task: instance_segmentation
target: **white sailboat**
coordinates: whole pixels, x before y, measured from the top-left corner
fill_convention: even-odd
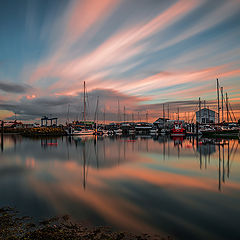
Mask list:
[[[92,129],[87,129],[86,127],[84,128],[75,129],[71,126],[66,130],[68,131],[66,131],[68,135],[94,135],[95,133],[96,132]],[[86,123],[86,91],[85,80],[84,83],[84,123]]]

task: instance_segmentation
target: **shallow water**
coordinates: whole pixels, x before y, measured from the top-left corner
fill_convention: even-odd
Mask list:
[[[145,136],[133,138],[91,137],[27,138],[16,135],[4,135],[1,139],[0,166],[0,206],[14,206],[24,214],[42,218],[55,215],[70,214],[74,220],[86,222],[95,225],[109,225],[118,230],[129,230],[135,232],[144,232],[168,234],[178,239],[239,239],[240,233],[239,223],[240,209],[240,149],[238,140],[222,140],[218,143],[205,143],[201,140],[163,137],[153,138]]]

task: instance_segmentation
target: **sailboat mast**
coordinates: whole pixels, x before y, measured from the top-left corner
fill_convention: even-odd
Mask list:
[[[168,120],[170,116],[169,113],[169,103],[168,105]]]
[[[201,98],[199,96],[199,125],[201,122]]]
[[[226,102],[227,116],[227,122],[229,122],[229,111],[228,100],[228,96],[226,92]]]
[[[178,123],[179,121],[179,106],[178,108]]]
[[[218,109],[218,123],[220,123],[220,109],[219,96],[219,82],[217,78],[217,95]]]
[[[84,83],[84,124],[86,120],[86,103],[85,96],[86,98],[85,87],[85,80]]]
[[[96,124],[96,128],[97,130],[98,122],[98,111],[99,99],[99,95],[97,98],[97,102],[95,116]]]
[[[165,130],[165,112],[164,103],[163,105],[163,124]]]
[[[105,104],[104,106],[104,126],[105,124],[105,114],[106,116]]]
[[[120,122],[120,107],[119,98],[118,101],[118,122]]]
[[[67,119],[67,124],[69,124],[69,112],[70,104],[68,104]]]
[[[223,93],[223,87],[221,87],[221,93],[222,107],[222,123],[224,120],[224,111],[223,98],[224,100]]]

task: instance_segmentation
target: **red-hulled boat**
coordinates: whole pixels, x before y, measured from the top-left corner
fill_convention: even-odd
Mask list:
[[[171,130],[171,136],[185,136],[186,134],[186,130],[183,128],[182,123],[178,122],[176,122],[175,121],[174,126]]]

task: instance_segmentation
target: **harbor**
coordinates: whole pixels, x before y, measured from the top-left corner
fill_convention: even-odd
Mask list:
[[[240,240],[239,220],[240,212],[240,63],[240,0],[177,0],[171,1],[155,0],[1,0],[0,15],[0,240],[209,240]]]
[[[42,136],[85,135],[123,135],[127,136],[132,135],[160,135],[183,136],[200,136],[214,138],[222,137],[223,138],[234,138],[239,139],[240,135],[240,118],[238,122],[231,107],[228,95],[224,97],[223,88],[219,86],[219,81],[217,78],[217,99],[216,103],[217,107],[217,113],[206,106],[206,100],[202,102],[200,96],[197,105],[198,111],[191,113],[193,119],[185,118],[190,113],[186,114],[184,119],[180,119],[179,107],[177,110],[177,119],[170,119],[169,106],[167,112],[168,116],[166,116],[164,102],[162,105],[162,116],[151,123],[148,120],[148,113],[146,113],[146,122],[130,121],[126,121],[126,109],[124,105],[123,121],[105,123],[105,111],[104,114],[104,121],[100,122],[98,119],[98,112],[99,98],[98,96],[94,116],[94,120],[86,120],[87,104],[86,100],[87,96],[85,80],[84,82],[84,95],[83,104],[84,108],[82,121],[77,120],[69,121],[69,105],[68,109],[66,125],[58,124],[58,118],[43,116],[41,119],[41,124],[37,123],[29,123],[25,124],[16,120],[11,122],[5,122],[1,119],[1,133],[12,133],[21,134],[27,136]],[[119,100],[118,102],[118,118],[121,119]],[[221,93],[221,100],[220,97],[220,91]]]

